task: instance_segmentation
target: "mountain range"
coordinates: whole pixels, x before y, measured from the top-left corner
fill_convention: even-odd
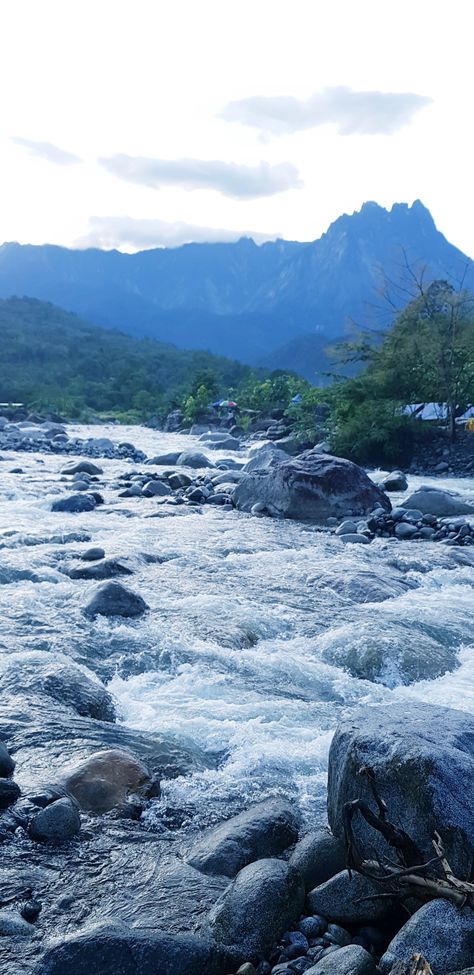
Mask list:
[[[93,249],[77,250],[51,245],[23,245],[7,242],[0,247],[0,297],[29,296],[55,303],[102,326],[119,329],[136,336],[148,336],[185,348],[201,348],[249,363],[294,370],[314,381],[315,373],[326,366],[325,346],[343,335],[350,321],[378,330],[388,327],[393,311],[382,295],[389,282],[392,303],[400,307],[406,303],[410,284],[407,265],[416,270],[425,267],[425,281],[441,278],[461,278],[469,259],[439,232],[428,209],[418,200],[411,205],[400,203],[387,210],[372,201],[364,204],[359,212],[339,217],[319,239],[308,243],[280,240],[259,245],[245,237],[234,243],[188,244],[175,248],[154,249],[131,254]]]

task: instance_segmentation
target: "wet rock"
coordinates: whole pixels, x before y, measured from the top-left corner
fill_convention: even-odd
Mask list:
[[[243,868],[210,914],[209,925],[210,932],[217,942],[233,949],[241,961],[256,960],[265,957],[284,931],[291,927],[301,913],[305,894],[303,880],[299,872],[279,859],[262,859]]]
[[[312,967],[307,970],[307,975],[376,975],[377,971],[376,965],[371,955],[362,947],[355,945],[349,945],[329,954],[324,957]]]
[[[220,439],[205,440],[202,445],[208,449],[225,451],[229,450],[240,450],[241,445],[239,440],[233,437],[229,437],[221,436]]]
[[[350,520],[344,520],[337,528],[335,532],[336,535],[341,535],[352,534],[357,532],[357,522]]]
[[[108,722],[115,721],[115,712],[112,698],[103,685],[83,668],[64,658],[42,652],[23,653],[20,658],[15,658],[11,665],[6,667],[0,677],[0,690],[2,694],[11,693],[14,697],[21,685],[22,692],[52,699],[61,705],[72,708],[77,714]]]
[[[105,556],[105,550],[100,547],[92,547],[87,550],[80,556],[82,560],[87,561],[97,561],[103,559]]]
[[[237,485],[233,499],[236,507],[244,511],[250,511],[255,503],[259,502],[275,507],[284,517],[313,520],[324,523],[328,517],[342,515],[349,509],[358,514],[366,514],[378,505],[385,511],[389,511],[391,507],[389,499],[369,478],[361,468],[347,460],[309,451],[274,467],[271,471],[259,471],[249,474]]]
[[[179,455],[176,462],[177,466],[183,466],[196,469],[209,468],[214,468],[215,466],[213,462],[208,457],[202,453],[197,451],[185,451]]]
[[[384,478],[380,484],[383,489],[388,492],[402,492],[408,490],[408,482],[406,477],[401,471],[394,471]]]
[[[390,916],[394,909],[394,902],[387,899],[376,898],[380,893],[380,888],[361,875],[353,872],[351,879],[347,870],[343,870],[327,881],[314,889],[308,894],[307,901],[308,907],[311,913],[321,915],[338,924],[348,925],[379,919]]]
[[[416,525],[410,524],[404,521],[402,521],[395,525],[395,534],[397,538],[404,540],[413,538],[417,533],[417,529]]]
[[[129,575],[133,574],[132,570],[128,567],[115,559],[105,559],[100,561],[96,561],[89,565],[83,565],[74,566],[68,570],[68,574],[71,579],[80,579],[100,581],[122,575]]]
[[[100,925],[71,935],[60,942],[51,945],[35,971],[35,975],[63,975],[67,972],[73,975],[159,975],[221,975],[233,970],[232,960],[226,951],[204,939],[190,934],[169,934],[158,930],[146,931],[128,927],[124,924]]]
[[[305,884],[306,890],[312,890],[340,872],[346,867],[346,853],[344,843],[326,831],[321,830],[314,833],[310,833],[297,843],[290,859],[290,863],[302,874]]]
[[[250,449],[248,462],[243,466],[243,472],[248,473],[270,469],[288,460],[288,453],[284,450],[278,448],[273,442],[269,442]]]
[[[93,475],[99,475],[103,474],[103,469],[99,466],[89,461],[84,460],[71,464],[70,464],[63,468],[60,473],[64,475],[72,475],[82,473]]]
[[[176,452],[171,452],[164,454],[160,454],[148,459],[146,462],[147,465],[168,466],[174,466],[177,462],[182,452],[178,451]]]
[[[145,483],[141,491],[142,494],[147,497],[160,496],[166,496],[171,494],[171,488],[164,482],[157,480],[152,480]]]
[[[415,492],[403,502],[402,507],[407,508],[416,508],[424,514],[431,514],[441,517],[469,514],[474,517],[474,505],[465,501],[458,495],[441,490],[422,487]]]
[[[0,778],[0,810],[5,809],[14,804],[21,794],[19,787],[12,779]]]
[[[0,910],[0,937],[16,937],[29,938],[33,936],[35,932],[35,928],[18,914],[12,911]]]
[[[15,761],[13,760],[4,744],[0,740],[0,777],[5,777],[9,776],[13,773],[15,766]]]
[[[436,899],[421,907],[404,925],[389,945],[380,962],[383,975],[387,975],[396,961],[409,959],[415,952],[423,955],[430,965],[434,975],[446,975],[469,966],[474,958],[474,911],[467,907],[462,909],[443,899]]]
[[[51,510],[55,512],[62,512],[79,513],[94,510],[97,504],[97,500],[93,494],[74,494],[53,502]]]
[[[343,839],[343,804],[361,797],[376,811],[370,785],[366,776],[358,774],[361,766],[372,769],[378,791],[387,805],[387,818],[401,827],[411,836],[419,848],[422,860],[432,857],[432,838],[436,830],[440,833],[447,857],[456,875],[463,877],[470,876],[474,855],[474,828],[472,798],[474,791],[474,716],[460,711],[418,703],[406,703],[379,708],[358,708],[337,727],[330,749],[328,776],[328,819],[333,833]],[[383,840],[359,818],[354,825],[354,832],[360,849],[378,850],[382,855],[392,856]]]
[[[116,582],[110,582],[100,587],[94,596],[84,609],[84,615],[91,617],[98,615],[113,617],[118,616],[129,618],[135,618],[142,615],[149,608],[142,597]]]
[[[129,794],[149,795],[159,795],[159,785],[154,780],[147,767],[130,753],[116,749],[109,749],[94,754],[84,761],[79,763],[64,777],[62,784],[68,793],[73,796],[83,810],[96,814],[108,811],[124,802]]]
[[[346,534],[340,534],[340,541],[346,544],[370,544],[371,539],[365,535],[361,533],[350,533]]]
[[[70,840],[79,834],[81,825],[80,815],[77,806],[68,797],[63,797],[49,804],[32,818],[29,827],[31,838],[39,842],[50,843],[58,843]]]
[[[203,837],[194,844],[186,857],[186,861],[193,867],[206,873],[233,877],[244,867],[253,861],[278,855],[295,842],[298,836],[298,817],[295,810],[289,803],[276,799],[271,799],[257,804],[206,833]]]

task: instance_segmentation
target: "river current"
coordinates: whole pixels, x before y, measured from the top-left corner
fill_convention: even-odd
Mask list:
[[[471,553],[439,544],[376,539],[370,546],[346,545],[311,525],[249,516],[208,506],[200,511],[159,505],[155,499],[118,498],[111,485],[120,473],[147,468],[129,461],[99,460],[105,471],[99,487],[106,504],[83,514],[52,513],[51,502],[66,489],[59,476],[65,457],[38,453],[4,453],[0,469],[0,670],[21,664],[23,676],[39,659],[54,662],[70,658],[107,685],[114,698],[120,721],[136,729],[166,733],[212,755],[209,769],[163,783],[163,796],[146,812],[151,826],[163,807],[180,808],[193,827],[211,824],[270,794],[295,797],[308,821],[324,820],[328,749],[338,718],[357,704],[371,705],[417,699],[474,712],[474,560]],[[127,559],[135,574],[124,581],[146,600],[151,610],[139,620],[85,619],[82,611],[97,583],[70,579],[63,571],[66,562],[92,544],[104,547],[107,556]],[[193,447],[193,438],[155,432],[143,427],[72,427],[69,433],[130,441],[148,455]],[[474,480],[437,479],[436,484],[474,499]],[[410,478],[410,490],[431,479]],[[85,539],[60,544],[70,532]],[[8,472],[21,466],[23,474]]]

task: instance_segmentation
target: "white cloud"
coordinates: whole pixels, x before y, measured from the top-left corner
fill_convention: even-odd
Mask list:
[[[346,86],[326,87],[305,100],[290,96],[256,96],[229,102],[222,111],[222,116],[226,121],[237,122],[256,128],[264,136],[285,135],[333,123],[341,135],[362,134],[366,135],[381,134],[390,135],[410,122],[414,115],[433,101],[429,97],[412,93],[396,93],[377,91],[356,91]]]
[[[18,137],[13,137],[11,141],[27,150],[28,152],[56,165],[67,166],[82,162],[80,157],[61,148],[50,142],[36,141]]]
[[[280,237],[277,233],[263,233],[251,231],[238,231],[213,227],[197,226],[183,222],[168,222],[163,220],[150,218],[134,218],[126,216],[92,216],[89,221],[89,231],[75,241],[75,246],[80,248],[95,247],[107,249],[116,248],[145,249],[164,246],[169,247],[176,247],[188,242],[233,242],[242,237],[252,237],[257,244]]]
[[[203,160],[188,158],[172,160],[118,154],[113,156],[100,159],[102,166],[110,173],[128,182],[156,189],[166,185],[178,186],[187,190],[206,189],[214,190],[226,196],[241,199],[251,199],[274,195],[303,185],[297,169],[293,164],[285,162],[273,165],[263,161],[253,167],[219,160]]]

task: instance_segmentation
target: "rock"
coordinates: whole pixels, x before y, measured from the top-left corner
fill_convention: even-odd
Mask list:
[[[51,510],[55,512],[68,512],[77,513],[94,510],[97,504],[97,502],[94,496],[90,494],[81,494],[83,493],[70,495],[57,501],[52,504]]]
[[[221,439],[206,440],[203,444],[208,449],[224,451],[231,450],[235,451],[240,450],[241,446],[240,441],[232,436],[225,437],[221,436]]]
[[[307,898],[308,909],[311,913],[321,915],[337,924],[348,925],[381,919],[390,915],[394,909],[394,901],[377,898],[381,888],[359,874],[353,872],[351,879],[347,870],[343,870],[310,892]],[[368,899],[375,896],[374,900]]]
[[[341,542],[345,544],[370,544],[371,539],[368,536],[361,533],[349,533],[347,534],[341,534],[339,537]]]
[[[142,489],[142,494],[149,497],[156,496],[165,496],[171,494],[171,488],[164,482],[156,480],[152,480],[145,483]]]
[[[159,794],[159,787],[151,775],[147,767],[130,753],[119,749],[109,749],[94,753],[89,758],[75,766],[62,780],[62,784],[66,790],[79,804],[84,811],[96,814],[107,812],[125,801],[129,794],[149,796]]]
[[[196,469],[209,468],[215,468],[214,464],[207,456],[200,452],[194,451],[185,451],[179,455],[176,462],[177,466],[183,466]]]
[[[317,964],[306,970],[307,975],[376,975],[377,971],[375,962],[371,955],[363,948],[357,945],[349,945],[336,951],[324,956]]]
[[[306,891],[311,890],[328,880],[346,867],[346,853],[344,844],[325,830],[321,830],[307,835],[297,843],[289,861],[302,875],[305,883]]]
[[[14,804],[21,794],[20,789],[16,783],[13,780],[5,778],[0,778],[0,810],[5,809]]]
[[[149,931],[129,927],[124,924],[104,924],[74,933],[59,942],[52,943],[35,970],[35,975],[129,975],[201,975],[224,975],[234,967],[225,950],[193,934],[171,934],[154,929]]]
[[[422,487],[416,491],[408,498],[403,502],[402,507],[409,508],[416,508],[424,514],[432,514],[440,517],[454,515],[460,515],[469,514],[474,518],[474,505],[463,500],[460,496],[441,490]]]
[[[446,975],[469,966],[474,958],[474,911],[467,907],[460,909],[444,899],[436,899],[426,904],[413,914],[391,942],[380,961],[380,965],[383,975],[387,975],[396,961],[409,959],[415,952],[422,954],[431,967],[433,975]]]
[[[68,465],[59,472],[64,475],[75,475],[73,474],[83,473],[91,475],[99,475],[103,474],[103,469],[99,466],[87,460],[84,460]]]
[[[257,804],[239,815],[235,816],[208,832],[192,846],[185,859],[193,867],[205,873],[233,877],[246,865],[256,860],[275,856],[281,853],[296,841],[298,836],[298,818],[293,807],[287,802],[277,799],[270,799]]]
[[[169,476],[168,481],[169,485],[172,490],[177,490],[188,487],[192,484],[192,479],[187,474],[179,472],[181,473],[173,473]]]
[[[303,907],[305,893],[303,880],[298,871],[281,860],[273,859],[262,859],[243,868],[210,913],[209,929],[215,941],[233,949],[240,961],[259,960],[269,953],[273,945],[285,930],[289,929],[299,916]]]
[[[0,910],[0,936],[7,937],[32,937],[35,933],[35,927],[24,919],[18,914],[12,911]]]
[[[5,777],[9,776],[13,773],[15,766],[15,761],[11,757],[4,744],[0,740],[0,777]]]
[[[388,820],[403,828],[416,843],[424,861],[432,856],[432,839],[436,830],[440,833],[448,860],[457,876],[470,876],[474,855],[474,814],[471,797],[474,793],[474,716],[461,711],[418,703],[406,703],[379,708],[356,708],[337,728],[330,748],[328,776],[328,819],[333,833],[343,840],[343,805],[357,798],[363,798],[376,812],[371,790],[366,777],[359,774],[359,769],[365,766],[372,769],[379,794],[386,803]],[[359,818],[354,824],[354,831],[359,847],[378,851],[385,855],[392,856],[383,840]]]
[[[173,466],[177,463],[178,459],[181,455],[180,450],[175,452],[171,452],[164,454],[160,454],[148,459],[146,462],[147,465],[168,466]]]
[[[337,528],[335,532],[336,535],[340,535],[353,534],[357,532],[357,523],[351,520],[344,520]]]
[[[401,471],[394,471],[387,476],[380,482],[380,486],[387,492],[402,492],[408,490],[408,482],[406,477]]]
[[[395,527],[395,533],[396,537],[402,540],[407,539],[411,539],[417,532],[417,527],[404,521],[398,522]]]
[[[68,574],[71,579],[80,579],[100,581],[122,575],[132,575],[132,570],[115,559],[102,559],[104,560],[92,562],[92,564],[74,566],[68,570]]]
[[[105,550],[100,547],[93,547],[88,549],[83,553],[81,554],[80,558],[85,561],[97,561],[103,559],[105,556]]]
[[[33,817],[29,825],[29,831],[32,838],[39,842],[46,842],[57,843],[70,840],[79,834],[81,825],[80,815],[77,806],[69,798],[65,797],[57,800],[48,805]]]
[[[243,470],[246,473],[270,469],[288,460],[288,454],[285,450],[279,449],[272,441],[250,449],[249,454],[249,461],[244,465]]]
[[[324,523],[328,517],[343,515],[349,508],[358,514],[366,514],[379,504],[386,512],[391,509],[390,501],[361,468],[347,460],[306,451],[301,456],[287,460],[268,471],[258,471],[247,475],[237,486],[234,495],[234,504],[239,510],[250,511],[254,503],[261,502],[277,509],[284,517],[313,520]]]
[[[84,609],[84,615],[91,617],[98,615],[109,616],[119,616],[129,618],[134,618],[142,615],[149,608],[142,597],[116,582],[109,582],[100,587],[94,596]]]
[[[36,651],[22,653],[21,657],[5,668],[0,677],[0,693],[10,692],[13,696],[18,688],[34,697],[42,695],[70,708],[78,715],[90,717],[100,721],[111,722],[115,721],[115,711],[112,698],[101,682],[83,668],[67,659]]]

